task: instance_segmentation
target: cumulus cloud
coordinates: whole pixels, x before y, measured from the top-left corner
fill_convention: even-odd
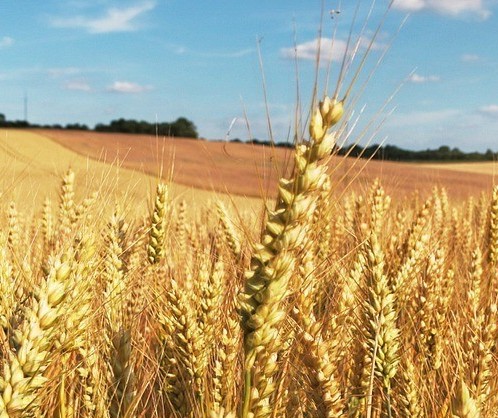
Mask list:
[[[108,86],[107,91],[111,92],[122,93],[142,93],[150,90],[153,88],[150,86],[145,86],[137,84],[132,82],[124,81],[115,81],[112,85]]]
[[[426,0],[395,0],[393,4],[394,7],[402,10],[411,11],[419,11],[425,8],[426,6]]]
[[[420,84],[432,82],[436,82],[440,81],[440,77],[436,75],[430,75],[426,76],[420,75],[416,73],[412,73],[408,78],[407,81],[408,81],[415,84]]]
[[[434,11],[441,14],[455,17],[456,16],[467,14],[473,14],[482,19],[487,19],[492,13],[486,5],[484,0],[395,0],[393,6],[399,9],[411,12],[415,12],[425,10]]]
[[[493,104],[489,105],[483,106],[479,108],[479,112],[487,116],[498,117],[498,104]]]
[[[321,60],[326,61],[341,61],[343,58],[347,48],[347,42],[343,40],[323,37],[296,45],[295,47],[281,48],[280,55],[285,58],[292,59],[299,58],[297,59],[314,60],[315,61],[319,50]],[[353,52],[357,47],[364,50],[368,48],[370,44],[370,39],[361,36],[357,41],[357,43],[349,46],[349,52]],[[371,50],[381,50],[387,46],[378,42],[374,42],[371,46]]]
[[[99,33],[120,32],[137,30],[139,26],[136,21],[139,16],[155,8],[155,1],[144,1],[134,6],[121,8],[115,7],[108,9],[103,16],[97,17],[90,17],[81,15],[64,18],[54,18],[51,22],[53,26],[61,28],[76,28],[83,29],[90,33],[98,34]]]
[[[5,48],[7,48],[13,45],[14,41],[14,39],[8,36],[3,36],[5,37],[0,38],[0,49]]]
[[[68,90],[82,91],[86,91],[87,92],[92,90],[90,85],[85,81],[81,80],[73,80],[65,83],[64,88]]]

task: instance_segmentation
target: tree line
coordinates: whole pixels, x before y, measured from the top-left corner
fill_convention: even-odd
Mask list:
[[[382,145],[374,144],[370,146],[364,147],[360,145],[352,145],[334,150],[334,152],[341,156],[349,155],[353,157],[377,160],[412,162],[461,162],[498,161],[498,153],[488,149],[483,153],[479,152],[465,152],[456,147],[454,148],[444,145],[436,149],[428,149],[416,151],[404,149],[393,145]],[[248,143],[263,145],[271,145],[270,141],[266,141],[255,139],[251,139]],[[286,142],[282,143],[275,143],[274,146],[290,148],[294,146],[292,143]],[[239,139],[235,139],[231,142],[244,142]]]
[[[175,122],[169,122],[151,123],[144,121],[138,121],[130,119],[123,119],[123,118],[111,121],[108,125],[102,124],[97,124],[95,127],[95,131],[102,132],[115,132],[139,134],[149,134],[153,135],[181,137],[196,138],[198,137],[197,129],[194,123],[183,117],[179,117]]]
[[[146,134],[164,136],[198,138],[197,128],[193,122],[184,117],[180,117],[172,122],[166,122],[152,123],[142,120],[126,119],[122,118],[111,121],[109,124],[99,123],[92,129],[88,125],[77,123],[70,123],[65,125],[57,124],[33,124],[23,120],[15,120],[13,121],[7,120],[4,114],[0,114],[0,127],[9,128],[34,128],[55,129],[78,130],[91,130],[98,132],[129,133],[138,134]]]
[[[496,161],[498,158],[498,152],[494,152],[488,148],[484,153],[478,152],[465,152],[456,147],[454,148],[444,145],[436,149],[428,149],[416,151],[408,150],[392,145],[388,145],[380,146],[375,144],[367,147],[356,146],[352,145],[339,150],[339,155],[350,155],[354,157],[369,158],[377,160],[416,162],[424,162],[428,161],[447,162],[484,161]]]

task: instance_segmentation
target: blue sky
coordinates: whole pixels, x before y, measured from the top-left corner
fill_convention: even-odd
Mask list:
[[[267,103],[276,140],[286,140],[293,126],[298,78],[302,109],[308,109],[314,78],[314,65],[322,1],[298,0],[208,1],[176,0],[0,1],[0,112],[12,119],[23,119],[23,96],[26,91],[29,100],[28,119],[34,123],[85,123],[91,125],[122,117],[152,121],[171,121],[183,115],[195,123],[201,136],[211,139],[224,138],[231,125],[230,138],[249,138],[244,113],[248,119],[252,137],[268,138],[263,87],[257,47],[259,41],[267,88]],[[361,113],[352,138],[374,119],[370,132],[377,132],[377,140],[412,149],[434,148],[444,144],[466,150],[498,149],[498,1],[492,0],[396,0],[376,40],[363,74],[367,76],[390,43],[404,18],[408,18],[367,87],[354,102],[352,121]],[[334,88],[341,54],[356,6],[356,1],[324,1],[325,14],[322,36],[322,64],[320,71],[319,91],[323,94],[327,72],[326,60],[333,59],[328,91]],[[378,0],[363,34],[359,34],[360,24],[370,8],[369,0],[363,0],[356,29],[360,56],[383,14],[388,1]],[[327,49],[335,27],[335,53]],[[296,77],[294,38],[297,46],[299,76]],[[401,85],[399,90],[386,108],[381,107]],[[332,19],[329,10],[340,10]],[[358,93],[363,78],[356,85]]]

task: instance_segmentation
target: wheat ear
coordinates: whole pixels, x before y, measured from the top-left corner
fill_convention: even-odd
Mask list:
[[[160,182],[157,186],[154,207],[151,217],[149,240],[147,247],[147,253],[149,262],[153,265],[159,263],[164,256],[165,225],[166,219],[166,203],[168,191],[167,186]]]
[[[9,353],[7,358],[3,359],[3,371],[0,377],[0,417],[22,418],[27,416],[39,407],[39,391],[46,384],[47,379],[43,374],[52,359],[53,354],[52,350],[55,339],[55,331],[64,312],[63,303],[67,293],[67,279],[70,273],[69,265],[57,261],[53,261],[49,272],[42,282],[32,298],[31,303],[25,311],[23,320],[18,328],[14,330]]]
[[[292,178],[279,180],[277,204],[275,210],[270,212],[263,232],[261,242],[254,246],[250,269],[246,275],[245,287],[239,298],[243,329],[245,333],[244,344],[245,351],[244,374],[244,395],[242,417],[246,418],[250,416],[261,418],[270,416],[272,412],[270,399],[276,388],[274,377],[278,366],[276,360],[279,350],[279,327],[286,314],[281,304],[287,293],[288,283],[294,267],[293,251],[300,246],[306,234],[307,219],[311,217],[314,211],[316,197],[314,193],[326,179],[326,166],[321,165],[319,161],[330,155],[336,139],[336,133],[328,133],[329,128],[338,122],[343,112],[343,105],[326,97],[313,114],[310,124],[311,142],[297,145],[295,152],[295,166]]]
[[[62,236],[67,236],[71,233],[72,226],[75,220],[75,203],[74,199],[75,193],[74,188],[75,174],[73,170],[69,169],[63,177],[61,187],[59,209],[59,218],[58,233]]]
[[[397,312],[395,308],[395,296],[390,287],[385,272],[385,263],[384,254],[376,235],[372,232],[366,243],[366,272],[367,296],[364,302],[364,325],[366,336],[366,352],[364,368],[365,377],[361,381],[365,385],[367,406],[365,415],[369,418],[373,406],[382,401],[382,409],[388,416],[392,416],[391,393],[391,381],[396,374],[399,361],[399,345],[400,333],[396,325],[397,317]],[[375,385],[375,378],[380,379],[380,385]]]
[[[451,410],[454,418],[479,418],[480,414],[477,406],[475,400],[471,397],[468,389],[465,383],[461,380],[457,385],[451,404]]]
[[[489,230],[488,253],[488,257],[490,264],[498,265],[498,186],[495,186],[493,189],[489,212]]]

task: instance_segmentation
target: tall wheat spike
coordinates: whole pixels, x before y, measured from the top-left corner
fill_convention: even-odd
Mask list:
[[[391,381],[396,374],[399,361],[399,340],[400,334],[396,324],[397,318],[397,313],[395,309],[395,296],[391,291],[385,271],[385,263],[384,256],[376,235],[372,233],[366,243],[366,274],[367,294],[364,303],[364,323],[366,343],[365,363],[363,367],[364,376],[362,380],[365,411],[367,417],[372,415],[372,408],[380,408],[387,415],[392,414]]]
[[[106,256],[104,261],[105,295],[105,303],[109,336],[109,341],[112,342],[110,357],[110,365],[113,375],[110,392],[111,402],[110,413],[112,418],[127,417],[131,418],[133,414],[131,408],[135,394],[134,386],[135,378],[132,361],[132,353],[130,323],[126,321],[127,317],[125,311],[127,295],[127,285],[122,257],[124,253],[123,245],[125,232],[127,227],[117,208],[110,220],[106,237]]]
[[[337,364],[335,360],[341,347],[338,336],[339,330],[336,322],[329,328],[326,322],[316,318],[314,311],[316,300],[315,288],[317,284],[315,273],[316,268],[314,262],[313,247],[310,242],[305,241],[303,258],[300,270],[301,282],[297,284],[297,288],[301,290],[297,297],[296,305],[292,312],[298,327],[296,334],[297,342],[301,347],[300,356],[305,367],[302,373],[307,377],[301,376],[301,381],[309,380],[309,388],[308,392],[313,402],[313,408],[320,417],[334,417],[339,415],[344,407],[337,371]],[[330,333],[333,338],[328,338]]]
[[[255,245],[251,262],[251,270],[247,272],[245,288],[240,294],[240,308],[245,336],[244,391],[243,418],[251,416],[256,418],[269,417],[272,412],[270,399],[276,388],[274,378],[277,368],[279,326],[286,314],[281,305],[286,295],[294,263],[292,251],[299,247],[306,234],[306,219],[313,214],[316,197],[314,193],[324,181],[326,167],[318,163],[330,154],[335,143],[336,133],[328,133],[329,128],[338,122],[343,112],[343,103],[332,101],[327,97],[314,112],[310,125],[311,142],[297,145],[295,153],[295,170],[291,179],[281,179],[279,183],[277,203],[274,211],[270,211],[260,243]]]

